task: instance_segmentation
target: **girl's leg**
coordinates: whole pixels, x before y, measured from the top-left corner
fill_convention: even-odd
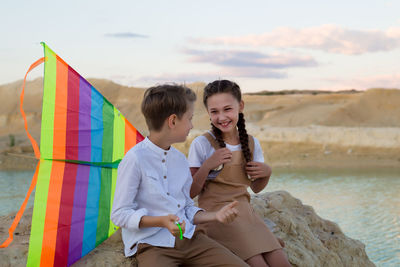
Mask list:
[[[286,255],[282,249],[275,249],[277,250],[261,254],[263,255],[263,257],[270,267],[291,267],[291,265],[288,260],[286,256]]]
[[[246,263],[252,267],[267,267],[271,266],[267,264],[262,254],[259,254],[252,257],[247,260],[246,259]]]

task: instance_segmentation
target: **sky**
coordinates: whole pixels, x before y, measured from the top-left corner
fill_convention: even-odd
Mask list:
[[[30,64],[44,55],[40,42],[44,42],[85,78],[100,78],[109,79],[124,85],[144,87],[165,83],[189,83],[199,81],[207,83],[217,79],[230,79],[236,81],[245,93],[266,90],[305,89],[338,90],[354,89],[361,90],[378,87],[389,88],[400,88],[400,0],[330,1],[268,1],[243,1],[227,0],[177,1],[133,1],[76,0],[62,1],[16,1],[2,1],[0,11],[0,84],[10,83],[23,78]],[[43,75],[43,66],[29,74],[29,80]]]

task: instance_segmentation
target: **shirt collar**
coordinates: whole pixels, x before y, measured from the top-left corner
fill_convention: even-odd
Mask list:
[[[142,142],[144,142],[145,143],[147,147],[149,147],[152,151],[161,156],[167,155],[168,152],[171,152],[172,148],[171,145],[169,150],[165,150],[160,147],[156,145],[152,142],[151,141],[147,136]]]

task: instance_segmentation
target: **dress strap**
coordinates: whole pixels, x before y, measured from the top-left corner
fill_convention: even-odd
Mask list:
[[[214,137],[208,132],[204,133],[203,136],[205,136],[210,143],[212,147],[216,150],[220,148],[219,144],[218,143]],[[252,157],[254,160],[254,154],[255,146],[254,137],[252,135],[248,135],[249,139],[249,146]]]
[[[216,150],[220,148],[220,147],[218,143],[214,137],[208,132],[204,133],[203,136],[205,136],[210,143],[212,147]]]

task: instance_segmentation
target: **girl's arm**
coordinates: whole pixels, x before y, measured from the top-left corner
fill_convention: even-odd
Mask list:
[[[237,216],[239,212],[236,208],[238,204],[237,200],[232,202],[226,205],[219,210],[215,212],[200,211],[196,213],[196,214],[193,219],[194,224],[199,224],[213,221],[217,221],[223,223],[229,223],[233,221]]]
[[[246,168],[247,173],[249,174],[252,179],[256,180],[252,181],[250,187],[254,193],[257,193],[261,191],[265,188],[269,181],[272,172],[270,167],[266,164],[261,162],[248,162]]]
[[[232,152],[227,148],[220,148],[215,151],[212,156],[205,160],[200,167],[192,167],[190,168],[193,179],[193,181],[190,192],[190,197],[193,198],[199,194],[203,188],[205,182],[208,175],[211,170],[217,167],[222,164],[224,164],[230,161],[232,156]]]
[[[190,170],[193,178],[193,182],[191,186],[190,193],[190,197],[193,198],[197,196],[201,191],[203,187],[210,170],[204,163],[200,168],[198,167],[191,167]]]

